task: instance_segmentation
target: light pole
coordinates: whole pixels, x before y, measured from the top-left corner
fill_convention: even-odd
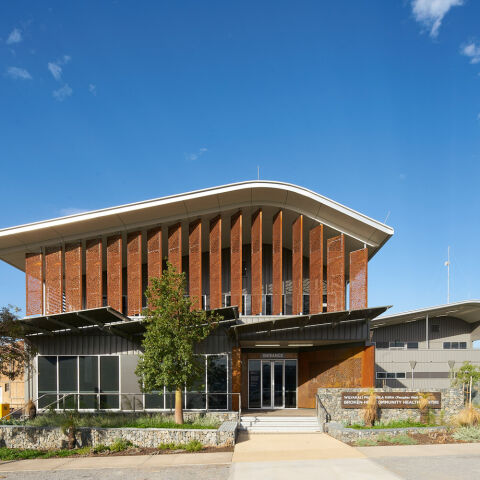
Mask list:
[[[452,381],[453,375],[453,370],[455,363],[455,361],[453,360],[449,360],[448,363],[450,371],[450,381]]]
[[[411,378],[412,380],[411,385],[412,391],[414,388],[414,370],[416,366],[417,362],[413,360],[412,360],[408,363],[410,363],[411,371]]]

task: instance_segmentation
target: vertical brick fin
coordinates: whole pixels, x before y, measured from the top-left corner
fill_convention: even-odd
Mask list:
[[[374,377],[375,371],[375,348],[373,345],[365,347],[362,357],[362,370],[361,387],[364,388],[375,387],[375,381]]]
[[[43,314],[43,257],[41,253],[27,253],[25,259],[26,289],[26,315],[39,315]]]
[[[310,314],[321,313],[323,310],[323,225],[319,225],[312,229],[309,233],[310,255],[309,259],[310,289]]]
[[[350,291],[349,295],[350,299],[350,310],[361,309],[367,308],[368,304],[368,249],[364,248],[350,253],[350,268],[349,273],[350,287]]]
[[[242,280],[242,238],[243,216],[241,210],[231,217],[230,245],[231,271],[231,306],[238,306],[240,315],[242,312],[242,295],[243,291]]]
[[[342,234],[338,236],[327,239],[327,310],[328,312],[345,310],[345,254],[344,235]]]
[[[263,256],[262,249],[262,210],[258,210],[252,215],[251,224],[251,293],[251,315],[262,314],[262,260]]]
[[[222,289],[221,266],[221,217],[218,216],[210,221],[209,244],[209,255],[210,277],[210,309],[222,308]]]
[[[107,238],[107,304],[116,310],[122,313],[122,294],[123,290],[122,281],[122,238],[120,234]]]
[[[198,310],[202,308],[202,242],[201,244],[202,236],[202,224],[200,219],[189,224],[189,295],[192,302],[192,310]]]
[[[181,247],[182,243],[181,234],[181,223],[174,224],[176,225],[171,225],[168,229],[168,259],[171,264],[175,267],[177,273],[180,273],[182,270],[182,254]]]
[[[62,251],[62,246],[57,246],[53,247],[47,247],[45,253],[45,314],[52,314],[61,313],[63,310],[63,274]]]
[[[241,347],[232,347],[232,393],[236,393],[236,395],[232,395],[232,411],[239,411],[239,397],[238,393],[241,393],[242,383],[242,370],[241,351]]]
[[[102,283],[102,240],[99,238],[95,239],[87,240],[86,245],[86,309],[102,307],[103,292]]]
[[[82,309],[82,261],[82,246],[80,242],[65,245],[65,291],[66,311],[74,311]]]
[[[156,278],[160,278],[162,273],[162,231],[161,227],[157,227],[147,231],[147,273],[150,286],[150,278],[154,277]]]
[[[128,233],[127,240],[127,316],[136,315],[141,313],[142,307],[142,256],[141,248],[142,236],[140,231]]]
[[[295,315],[302,313],[303,309],[303,215],[301,215],[292,223],[292,314]]]
[[[281,315],[283,311],[282,305],[283,283],[283,213],[281,209],[273,218],[272,237],[272,277],[273,281],[272,290],[273,294],[272,311],[272,315]]]

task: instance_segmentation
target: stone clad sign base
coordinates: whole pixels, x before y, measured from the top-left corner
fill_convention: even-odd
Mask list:
[[[392,392],[376,392],[377,402],[379,408],[384,409],[388,408],[389,409],[417,409],[420,398],[420,393],[404,391],[400,392],[390,391]],[[367,404],[369,397],[369,393],[361,392],[347,392],[341,392],[341,407],[347,409],[357,409],[362,408]],[[441,392],[424,392],[429,395],[428,402],[428,408],[435,409],[441,409]]]

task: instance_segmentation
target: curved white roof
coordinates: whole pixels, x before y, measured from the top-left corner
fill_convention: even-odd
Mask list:
[[[259,180],[242,182],[113,207],[7,228],[0,230],[0,259],[22,269],[18,252],[36,248],[41,245],[60,241],[66,241],[118,231],[131,230],[157,224],[168,224],[183,220],[192,220],[201,216],[247,207],[266,206],[288,209],[332,228],[366,244],[373,255],[394,233],[392,228],[321,195],[300,186],[280,182]]]

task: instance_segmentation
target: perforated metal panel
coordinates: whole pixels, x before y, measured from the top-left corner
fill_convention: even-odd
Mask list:
[[[142,309],[142,276],[141,253],[141,232],[135,232],[128,234],[127,239],[127,306],[128,304],[127,312],[128,316],[140,314]]]
[[[122,294],[123,290],[122,283],[122,238],[120,234],[107,238],[107,304],[118,311],[122,312]]]
[[[210,226],[209,239],[210,243],[209,247],[210,283],[210,309],[222,308],[221,273],[221,227],[222,223],[220,215],[210,222]]]
[[[26,289],[26,316],[43,314],[43,257],[41,253],[27,253],[25,259]]]
[[[342,234],[338,236],[327,239],[327,312],[337,311],[341,311],[345,309],[345,253],[344,236]]]
[[[280,210],[273,219],[272,234],[272,289],[273,293],[272,312],[273,315],[277,315],[282,314],[283,274],[283,212]]]
[[[323,225],[319,225],[309,231],[310,253],[309,265],[310,273],[310,313],[320,313],[323,309]]]
[[[230,246],[231,272],[230,270],[231,278],[231,305],[236,305],[239,309],[239,313],[242,313],[242,239],[243,217],[242,212],[237,212],[231,219]]]
[[[296,315],[302,313],[303,307],[303,217],[301,214],[294,222],[292,226],[292,314]]]
[[[367,308],[368,298],[368,250],[365,248],[350,253],[350,273],[349,277],[350,281],[350,289],[349,293],[350,301],[350,309],[358,309]]]
[[[189,294],[192,301],[192,308],[197,309],[202,309],[202,301],[201,297],[202,293],[202,246],[201,242],[202,238],[202,225],[201,220],[197,220],[189,224]]]
[[[262,262],[263,258],[262,245],[262,210],[259,210],[252,215],[251,226],[251,296],[251,315],[262,314],[262,295],[263,291],[262,282]]]
[[[65,246],[65,295],[66,311],[73,311],[82,309],[82,247],[81,242],[76,242]]]
[[[45,251],[45,310],[46,314],[50,314],[61,313],[63,309],[63,274],[62,251],[62,246],[55,246],[53,247],[47,247]]]

